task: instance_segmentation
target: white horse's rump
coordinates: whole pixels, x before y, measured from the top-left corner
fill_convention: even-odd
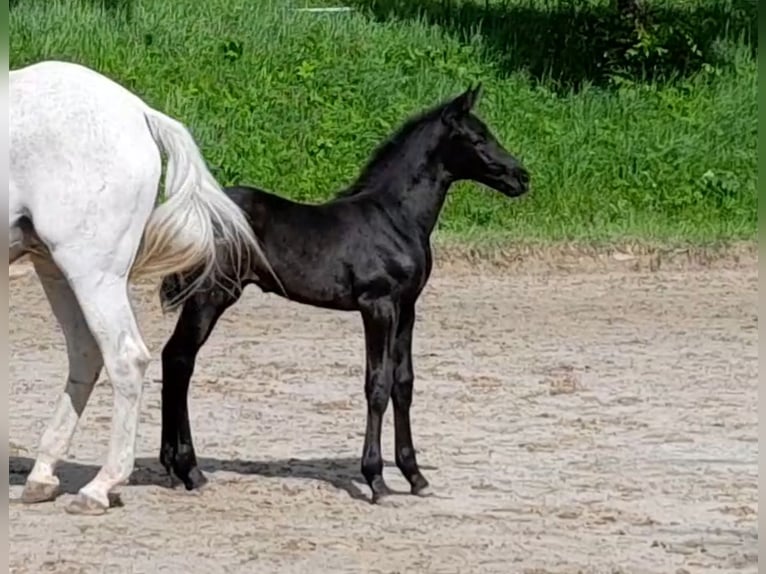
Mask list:
[[[167,201],[154,209],[143,231],[143,241],[131,270],[131,278],[157,275],[168,275],[202,265],[204,270],[183,294],[188,294],[208,277],[226,282],[237,278],[217,276],[215,242],[219,240],[230,249],[237,262],[253,251],[270,268],[243,213],[222,191],[220,186],[209,171],[191,135],[183,124],[148,106],[136,96],[111,80],[83,66],[60,62],[44,62],[10,72],[11,93],[12,179],[17,168],[28,167],[33,160],[27,153],[52,153],[48,148],[57,141],[44,137],[46,131],[55,131],[61,140],[81,138],[89,130],[103,130],[102,137],[61,150],[70,164],[77,163],[86,171],[95,170],[107,181],[114,181],[121,174],[107,171],[114,165],[131,157],[111,158],[105,156],[121,147],[137,161],[151,153],[153,157],[138,173],[151,172],[156,168],[155,147],[143,141],[144,148],[126,149],[144,138],[144,129],[167,154],[165,190]],[[56,163],[36,162],[46,172],[56,178]],[[123,142],[105,142],[108,131]],[[14,197],[10,197],[11,224],[14,223]],[[130,132],[126,133],[118,129],[121,122],[129,124]],[[76,151],[86,151],[85,157],[75,158]],[[57,192],[51,191],[44,196],[52,200]],[[153,205],[159,190],[153,189]],[[34,226],[39,233],[39,222],[35,221]],[[10,193],[14,195],[15,190],[12,182]],[[180,299],[174,302],[174,307],[182,303]]]
[[[108,505],[108,492],[128,478],[132,470],[143,377],[150,356],[139,331],[128,296],[128,281],[130,276],[164,274],[204,267],[197,283],[208,277],[221,282],[216,263],[216,240],[220,238],[237,259],[252,252],[265,260],[242,211],[228,199],[209,172],[189,132],[182,124],[155,110],[121,86],[92,70],[71,63],[45,62],[10,72],[9,264],[26,253],[32,254],[36,269],[53,310],[65,334],[69,360],[69,376],[50,423],[42,437],[36,462],[25,487],[23,499],[31,503],[54,497],[59,483],[53,473],[56,464],[65,454],[78,421],[103,366],[114,388],[114,417],[107,461],[95,478],[83,488],[69,509],[75,512],[102,512]],[[156,206],[161,174],[160,145],[167,154],[166,203]]]

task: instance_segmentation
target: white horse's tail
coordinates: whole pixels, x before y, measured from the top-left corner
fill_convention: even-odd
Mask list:
[[[144,232],[142,244],[131,272],[132,277],[156,275],[166,276],[195,270],[194,279],[171,301],[164,301],[165,310],[171,310],[177,307],[205,281],[210,279],[223,287],[222,280],[238,288],[241,279],[235,269],[247,268],[250,254],[255,252],[269,270],[273,272],[242,210],[229,198],[209,171],[201,154],[189,131],[179,122],[149,107],[144,111],[146,120],[153,137],[167,155],[165,187],[166,201],[155,208],[148,221]],[[229,273],[220,273],[219,257],[228,255],[230,263],[225,266]],[[221,251],[222,247],[230,252]]]

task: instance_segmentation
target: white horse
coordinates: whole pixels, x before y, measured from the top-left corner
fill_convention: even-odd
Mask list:
[[[238,280],[220,275],[216,257],[226,256],[217,245],[226,245],[237,260],[243,252],[255,254],[268,264],[242,211],[226,197],[208,169],[189,131],[179,122],[155,110],[117,83],[81,65],[61,62],[43,62],[10,72],[9,264],[28,253],[66,339],[69,371],[64,392],[59,396],[52,419],[41,438],[35,463],[25,485],[21,500],[30,503],[51,500],[58,494],[59,481],[54,474],[56,464],[67,452],[73,433],[103,366],[113,386],[114,411],[107,460],[95,478],[81,489],[66,511],[79,514],[99,514],[107,511],[111,489],[127,481],[132,472],[143,379],[150,355],[138,327],[128,294],[128,282],[134,278],[198,268],[203,270],[194,286],[204,280]],[[166,201],[157,207],[162,165],[160,147],[167,154]]]

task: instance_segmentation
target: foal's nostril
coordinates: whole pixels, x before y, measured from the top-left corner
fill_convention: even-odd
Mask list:
[[[516,168],[511,171],[512,180],[515,182],[511,185],[516,188],[517,193],[521,194],[526,192],[529,188],[529,182],[530,178],[528,173],[525,169],[521,168]]]

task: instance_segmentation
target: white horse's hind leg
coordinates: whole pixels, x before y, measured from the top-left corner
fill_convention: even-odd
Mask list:
[[[109,506],[109,493],[117,485],[127,481],[133,469],[142,385],[150,354],[143,340],[129,299],[128,280],[131,266],[136,256],[144,227],[154,204],[160,169],[159,155],[153,149],[143,160],[142,169],[154,168],[149,176],[131,180],[131,172],[111,177],[116,183],[98,204],[100,219],[87,219],[84,228],[99,239],[87,242],[78,236],[72,237],[70,221],[63,225],[48,212],[35,220],[36,232],[49,248],[51,257],[68,281],[103,359],[103,364],[113,389],[113,414],[107,461],[94,479],[82,488],[67,510],[71,513],[92,514],[105,512]],[[90,183],[81,188],[81,196],[95,187]],[[132,164],[124,160],[119,171]]]
[[[122,273],[99,272],[94,270],[85,274],[70,279],[92,333],[100,348],[106,370],[113,388],[114,402],[111,436],[107,461],[93,480],[82,488],[77,496],[67,509],[69,513],[86,514],[102,514],[109,506],[109,492],[116,486],[127,481],[133,469],[135,456],[135,447],[144,374],[150,359],[150,354],[142,339],[129,299],[127,279]]]
[[[54,263],[34,258],[35,268],[54,314],[62,328],[66,341],[68,355],[69,369],[65,390],[57,400],[53,416],[41,438],[34,467],[28,477],[22,496],[23,501],[29,503],[41,502],[53,499],[57,493],[59,481],[54,474],[56,463],[65,456],[78,422],[86,405],[103,366],[101,352],[86,322],[79,304],[65,277]]]

